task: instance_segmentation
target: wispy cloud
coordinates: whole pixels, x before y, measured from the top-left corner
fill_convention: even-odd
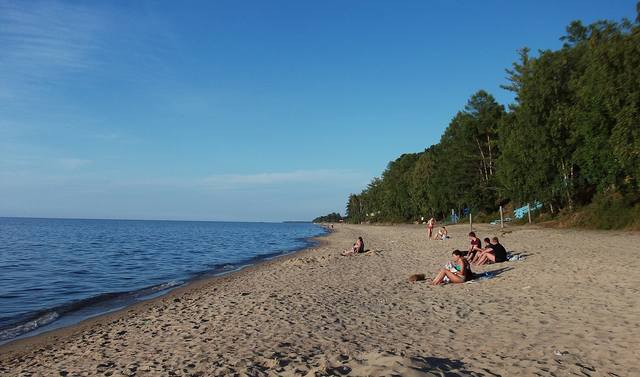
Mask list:
[[[0,99],[20,101],[29,98],[34,92],[48,85],[53,85],[65,75],[80,72],[93,65],[92,52],[99,47],[96,36],[102,31],[104,23],[101,14],[90,8],[77,3],[67,4],[54,1],[27,2],[19,1],[0,2],[0,45],[2,49],[0,57]]]
[[[236,188],[252,186],[261,186],[283,184],[327,183],[336,182],[342,182],[358,180],[362,178],[361,174],[343,170],[320,169],[318,170],[299,170],[287,172],[268,172],[249,174],[230,174],[214,175],[207,177],[202,180],[205,185],[212,188]]]
[[[346,186],[360,187],[366,183],[368,178],[365,174],[346,170],[326,169],[319,169],[315,170],[300,170],[285,172],[266,172],[247,174],[220,174],[203,177],[180,178],[170,177],[156,178],[152,177],[144,178],[127,178],[110,180],[110,187],[136,187],[204,190],[209,192],[246,189],[257,190],[270,187],[280,187],[290,185],[305,185],[341,187]]]
[[[252,220],[297,219],[311,218],[319,213],[338,210],[349,193],[362,188],[365,178],[363,173],[329,169],[218,175],[206,177],[166,177],[160,178],[99,172],[92,171],[93,162],[75,158],[67,158],[66,165],[80,170],[63,171],[58,164],[56,169],[49,169],[50,165],[42,172],[25,169],[5,170],[0,165],[0,196],[10,200],[0,201],[0,216],[55,216],[105,218],[220,219]],[[61,158],[51,161],[62,163]]]
[[[72,158],[61,158],[56,161],[59,167],[65,170],[76,170],[90,165],[93,161],[88,159]]]

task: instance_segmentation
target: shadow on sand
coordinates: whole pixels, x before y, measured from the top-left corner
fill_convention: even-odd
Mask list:
[[[428,376],[441,376],[454,377],[458,376],[463,377],[469,376],[473,377],[488,376],[501,376],[484,369],[480,372],[469,370],[465,363],[459,360],[454,360],[446,358],[434,357],[412,357],[412,369],[416,371],[423,372]]]
[[[496,277],[502,274],[503,273],[511,270],[515,268],[513,267],[503,267],[493,270],[488,270],[487,272],[491,273],[492,277]]]
[[[323,373],[316,373],[316,376],[382,376],[402,376],[406,375],[432,377],[438,376],[457,377],[478,377],[501,376],[484,368],[479,371],[473,371],[460,360],[454,360],[446,358],[417,356],[409,357],[404,357],[388,352],[384,352],[372,356],[379,356],[379,359],[374,358],[364,365],[357,363],[346,363],[340,366],[326,369]]]

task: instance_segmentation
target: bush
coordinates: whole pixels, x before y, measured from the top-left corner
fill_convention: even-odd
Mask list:
[[[600,194],[595,197],[592,203],[572,213],[562,215],[557,225],[564,227],[570,227],[574,226],[592,229],[603,229],[607,230],[614,229],[640,230],[640,201],[637,195],[625,195],[618,193],[608,193],[606,194]]]

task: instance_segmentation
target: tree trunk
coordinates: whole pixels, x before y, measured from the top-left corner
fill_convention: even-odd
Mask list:
[[[485,156],[481,146],[478,139],[476,137],[475,140],[479,149],[480,154],[482,163],[482,168],[485,180],[485,182],[489,183],[488,182],[489,178],[487,171],[487,165]]]
[[[573,166],[571,165],[569,173],[563,158],[561,161],[561,167],[564,184],[564,189],[568,207],[571,212],[573,209],[573,203],[571,194],[570,189],[570,182],[572,182],[573,176]]]
[[[489,172],[492,177],[494,174],[494,170],[493,165],[494,167],[493,161],[490,136],[487,132],[487,143],[489,155]]]

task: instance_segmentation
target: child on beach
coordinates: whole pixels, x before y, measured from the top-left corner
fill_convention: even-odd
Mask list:
[[[341,254],[345,256],[349,255],[352,255],[360,253],[363,253],[365,250],[364,242],[362,238],[363,237],[358,237],[357,241],[356,241],[351,249],[347,249]]]
[[[453,260],[453,267],[451,270],[447,268],[441,268],[437,275],[432,282],[432,285],[441,285],[445,280],[445,276],[451,283],[463,283],[472,279],[473,274],[470,268],[469,262],[463,257],[463,253],[457,249],[452,252]]]

